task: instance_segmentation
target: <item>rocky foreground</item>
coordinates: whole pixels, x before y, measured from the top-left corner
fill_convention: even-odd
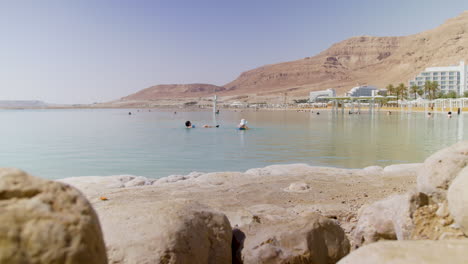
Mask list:
[[[160,179],[126,176],[68,178],[55,182],[32,177],[18,170],[0,169],[0,263],[338,263],[468,263],[468,167],[468,142],[461,142],[431,156],[422,164],[393,165],[383,168],[376,166],[360,169],[344,169],[313,167],[301,164],[271,166],[244,172],[194,173],[187,175],[175,175]]]

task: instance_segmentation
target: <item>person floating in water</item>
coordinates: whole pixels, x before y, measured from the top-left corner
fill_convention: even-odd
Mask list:
[[[432,117],[432,113],[430,112],[428,112],[427,115],[427,117],[430,117],[428,118]]]
[[[131,111],[130,113],[129,111],[128,115],[132,115]]]
[[[193,124],[189,121],[186,121],[185,123],[185,127],[188,128],[195,128],[195,125],[191,125]]]
[[[450,110],[447,115],[449,119],[450,118],[452,117],[452,112]]]
[[[195,124],[194,126],[190,121],[186,121],[185,123],[185,127],[188,128],[195,128]],[[203,128],[214,128],[214,127],[218,128],[219,126],[220,125],[213,126],[207,125],[203,125]]]
[[[240,124],[239,123],[238,128],[241,130],[245,130],[249,129],[247,125],[248,122],[244,119],[241,119]]]
[[[391,115],[392,114],[390,110],[389,112],[388,110],[387,115]]]
[[[320,115],[320,112],[317,112],[316,115]]]

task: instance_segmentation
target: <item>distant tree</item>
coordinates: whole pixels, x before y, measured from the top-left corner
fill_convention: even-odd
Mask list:
[[[389,84],[388,86],[387,84],[386,90],[387,88],[388,95],[396,95],[396,91],[395,87],[391,84]]]
[[[442,93],[444,92],[439,91],[435,96],[434,99],[445,98],[446,98],[446,94]]]
[[[429,100],[432,100],[436,98],[438,94],[439,88],[438,82],[434,81],[435,82],[427,81],[426,81],[424,85],[424,91],[427,96]]]
[[[457,93],[454,91],[449,91],[445,96],[445,98],[451,98],[453,99],[458,97]]]
[[[410,94],[414,95],[414,99],[416,100],[417,99],[417,95],[421,94],[420,93],[420,90],[422,95],[422,91],[420,87],[416,85],[412,85],[410,88]]]
[[[294,102],[297,104],[304,103],[308,103],[309,101],[309,99],[294,99]]]
[[[408,96],[408,89],[405,85],[404,83],[400,83],[396,88],[397,97],[397,101],[399,98],[404,99]]]
[[[419,89],[417,92],[417,93],[419,96],[423,96],[424,94],[424,90],[420,88]]]

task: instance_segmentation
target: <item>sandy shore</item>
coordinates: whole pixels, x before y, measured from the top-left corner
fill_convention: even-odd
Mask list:
[[[145,204],[157,201],[165,201],[177,199],[189,199],[205,204],[226,214],[232,226],[243,226],[262,219],[286,218],[294,218],[314,212],[339,220],[346,233],[351,232],[356,221],[357,210],[364,204],[373,202],[395,193],[403,193],[415,187],[416,171],[422,164],[405,164],[388,166],[384,168],[376,166],[360,169],[343,169],[323,167],[314,167],[303,164],[293,164],[291,165],[275,165],[241,172],[195,173],[183,176],[171,176],[157,180],[131,176],[87,177],[66,178],[59,181],[73,185],[84,193],[98,213],[104,230],[105,237],[115,232],[115,226],[108,224],[107,212],[124,204]],[[104,202],[101,197],[109,199]]]

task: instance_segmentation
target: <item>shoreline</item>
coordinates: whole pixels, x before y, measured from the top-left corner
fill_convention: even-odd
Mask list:
[[[97,107],[93,106],[72,106],[28,107],[27,108],[21,107],[6,107],[0,108],[0,110],[103,110],[132,109],[139,110],[137,109],[171,111],[176,110],[182,112],[210,112],[213,110],[209,107],[184,107],[175,105],[147,106],[143,105],[143,106],[100,106]],[[241,112],[246,111],[250,112],[267,111],[292,111],[296,112],[323,111],[335,111],[339,113],[344,111],[345,114],[353,110],[351,107],[345,107],[343,111],[342,108],[335,110],[331,107],[322,108],[318,107],[299,107],[277,108],[278,107],[270,108],[227,108],[219,107],[218,109],[222,111],[239,111]],[[426,113],[426,110],[422,107],[413,107],[409,109],[402,107],[381,107],[380,109],[374,110],[374,113],[384,113],[388,111],[402,113]],[[445,109],[439,107],[433,110],[427,109],[432,113],[446,113],[450,110],[455,115],[457,112],[457,108]],[[371,113],[370,109],[366,107],[361,107],[360,113]],[[461,108],[461,115],[468,111],[468,107]],[[357,108],[354,107],[354,112],[357,112]]]
[[[8,203],[14,204],[21,200],[21,205],[14,210],[34,210],[32,215],[54,213],[66,226],[75,227],[61,212],[50,211],[65,208],[88,223],[91,218],[105,249],[103,255],[111,263],[158,263],[190,255],[204,259],[208,256],[223,259],[212,263],[265,263],[360,263],[373,253],[373,248],[384,251],[384,255],[375,255],[380,259],[395,255],[408,244],[416,249],[403,258],[417,260],[433,253],[424,247],[430,242],[432,248],[442,250],[456,243],[461,247],[454,259],[465,259],[468,246],[467,201],[466,189],[468,185],[468,141],[462,141],[434,153],[422,163],[389,165],[385,167],[371,166],[360,169],[346,169],[310,166],[303,164],[275,165],[238,172],[193,173],[185,175],[175,175],[155,180],[127,175],[78,177],[52,181],[36,178],[14,169],[3,169],[0,185],[5,186]],[[50,232],[50,226],[46,225],[40,232]],[[63,195],[58,200],[54,192]],[[24,215],[14,211],[13,216]],[[384,242],[380,240],[396,240],[392,242]]]
[[[338,221],[348,237],[356,227],[358,210],[363,206],[393,194],[402,194],[414,187],[416,180],[416,171],[422,166],[421,162],[410,164],[395,164],[384,167],[372,166],[360,169],[348,169],[310,166],[305,164],[273,165],[261,168],[255,168],[242,172],[191,173],[186,175],[173,175],[157,179],[126,175],[73,177],[56,180],[71,185],[81,191],[91,203],[97,212],[102,224],[105,237],[113,237],[117,229],[124,229],[128,223],[124,219],[119,228],[109,217],[123,204],[137,208],[148,206],[152,202],[159,202],[182,199],[195,201],[208,206],[225,214],[233,227],[246,228],[257,220],[268,221],[275,219],[294,219],[314,212]],[[124,215],[140,214],[132,211]],[[101,197],[107,198],[104,202]]]

